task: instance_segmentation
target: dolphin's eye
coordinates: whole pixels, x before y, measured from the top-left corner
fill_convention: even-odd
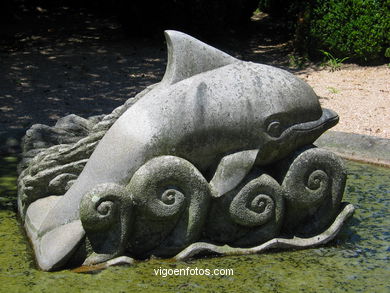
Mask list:
[[[281,125],[280,122],[276,121],[272,121],[268,126],[267,128],[267,132],[270,136],[275,137],[279,137],[281,135],[282,131]]]

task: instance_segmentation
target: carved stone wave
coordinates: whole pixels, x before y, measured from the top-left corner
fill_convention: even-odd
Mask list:
[[[189,162],[181,158],[170,156],[157,157],[149,161],[136,172],[127,186],[107,184],[99,186],[84,197],[80,205],[81,220],[88,240],[93,246],[93,252],[84,263],[84,265],[99,263],[126,254],[136,258],[144,258],[151,255],[163,257],[169,257],[176,254],[175,259],[182,260],[207,252],[222,254],[239,254],[258,253],[273,248],[302,248],[316,246],[332,240],[348,217],[352,215],[354,208],[349,204],[341,204],[341,196],[346,180],[345,169],[341,160],[328,151],[313,147],[305,148],[273,166],[289,166],[287,172],[282,169],[283,177],[280,183],[263,171],[255,168],[238,187],[221,197],[216,197],[211,186],[199,171]]]

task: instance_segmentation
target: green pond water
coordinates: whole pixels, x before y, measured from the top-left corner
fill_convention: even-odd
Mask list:
[[[36,269],[31,251],[23,233],[15,211],[16,199],[15,170],[18,159],[11,157],[2,157],[0,163],[0,292],[131,292],[135,291],[156,292],[335,292],[390,292],[390,218],[389,214],[390,202],[390,169],[355,163],[347,161],[348,179],[344,200],[353,203],[357,209],[353,218],[349,220],[335,240],[325,246],[299,251],[277,251],[259,255],[219,257],[198,259],[187,262],[174,262],[166,260],[151,260],[139,262],[132,266],[120,267],[111,267],[102,271],[91,273],[77,273],[66,271],[47,273]],[[156,275],[154,270],[159,270],[163,273],[169,269],[184,269],[190,272],[219,269],[233,269],[234,274],[229,276],[206,275],[168,276]]]

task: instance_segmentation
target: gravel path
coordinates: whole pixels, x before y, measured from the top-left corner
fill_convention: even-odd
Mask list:
[[[340,115],[340,123],[332,130],[376,136],[390,139],[390,68],[386,65],[374,67],[362,67],[354,65],[345,65],[339,71],[330,72],[325,69],[318,71],[314,71],[299,73],[298,76],[310,84],[320,98],[320,102],[324,107],[333,109]]]

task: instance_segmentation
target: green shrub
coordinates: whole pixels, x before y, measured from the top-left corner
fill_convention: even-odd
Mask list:
[[[309,54],[313,58],[322,56],[320,49],[329,52],[336,58],[340,58],[349,57],[350,60],[360,62],[383,61],[386,49],[390,47],[390,0],[308,0],[304,1],[300,0],[260,0],[259,5],[260,10],[276,17],[283,17],[289,24],[290,31],[294,34],[294,43],[295,51],[303,55]]]
[[[386,48],[389,47],[390,37],[390,0],[314,0],[314,4],[312,8],[310,25],[309,29],[310,49],[311,53],[318,53],[318,49],[329,51],[334,55],[338,57],[349,57],[355,61],[365,62],[372,61],[384,58]]]

